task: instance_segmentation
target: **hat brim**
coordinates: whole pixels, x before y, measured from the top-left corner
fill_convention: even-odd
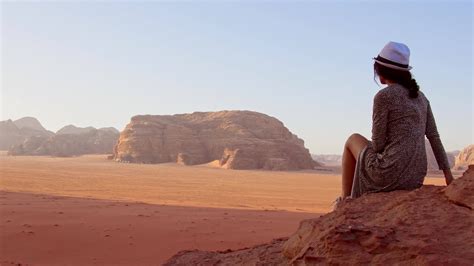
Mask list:
[[[409,71],[413,68],[410,66],[409,66],[406,68],[393,65],[388,63],[382,62],[379,60],[376,59],[378,58],[373,58],[374,62],[375,61],[381,65],[382,65],[389,68],[399,70],[405,71]]]

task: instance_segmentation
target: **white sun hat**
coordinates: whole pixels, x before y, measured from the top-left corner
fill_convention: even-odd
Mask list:
[[[372,58],[378,63],[386,67],[399,70],[408,71],[412,69],[412,68],[409,64],[410,51],[406,44],[391,41],[391,42],[387,43],[376,58]]]

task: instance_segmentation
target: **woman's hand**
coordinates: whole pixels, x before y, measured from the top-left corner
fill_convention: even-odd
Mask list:
[[[450,169],[445,169],[447,170],[443,170],[443,171],[445,178],[446,184],[449,185],[453,180],[454,179]]]

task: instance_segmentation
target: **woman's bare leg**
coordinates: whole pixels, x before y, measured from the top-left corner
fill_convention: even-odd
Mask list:
[[[359,154],[365,147],[368,143],[368,140],[360,134],[352,134],[347,140],[345,144],[342,159],[342,199],[351,195],[352,186],[356,163],[357,157],[358,159]]]

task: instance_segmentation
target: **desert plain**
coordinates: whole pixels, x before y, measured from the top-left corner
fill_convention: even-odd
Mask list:
[[[258,170],[229,170],[216,168],[212,165],[186,166],[172,163],[151,165],[118,163],[107,159],[107,155],[89,155],[66,158],[58,158],[43,156],[8,156],[4,152],[0,156],[0,265],[159,265],[179,251],[187,249],[214,250],[239,249],[267,242],[275,238],[288,236],[295,231],[301,220],[317,217],[332,210],[332,203],[340,192],[340,174],[336,167],[317,170],[277,172]],[[445,185],[440,175],[433,175],[425,179],[426,184]]]

